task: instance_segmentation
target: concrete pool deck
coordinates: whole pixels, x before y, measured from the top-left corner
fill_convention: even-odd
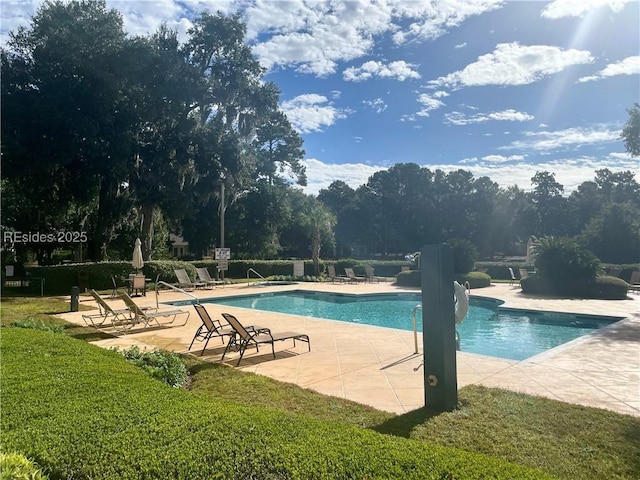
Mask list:
[[[496,298],[504,301],[504,307],[594,315],[618,316],[624,320],[521,362],[462,352],[457,353],[457,388],[472,384],[495,387],[582,405],[607,409],[640,417],[640,295],[635,293],[620,301],[536,298],[523,295],[519,285],[495,284],[489,287],[471,291],[473,296]],[[414,332],[217,305],[206,304],[212,318],[221,318],[222,311],[235,314],[243,324],[270,327],[273,332],[294,331],[309,334],[311,341],[311,351],[307,352],[307,344],[298,342],[294,349],[292,341],[276,342],[276,359],[272,358],[269,346],[264,346],[258,354],[255,349],[247,350],[239,368],[323,393],[369,405],[382,410],[401,414],[424,406],[422,354],[422,337],[418,334],[419,355],[414,354]],[[181,307],[192,312],[186,325],[144,330],[135,328],[127,335],[118,334],[92,343],[105,348],[138,345],[142,348],[158,348],[185,353],[200,321],[193,307]],[[417,291],[382,282],[358,284],[305,283],[264,287],[240,285],[191,292],[202,298],[292,290],[296,289],[357,294]],[[219,338],[212,338],[202,358],[214,362],[220,362],[224,346]],[[159,296],[161,303],[189,299],[178,292],[164,291]],[[156,296],[152,293],[135,299],[140,305],[154,305]],[[84,325],[81,312],[60,315],[67,320]],[[235,368],[238,354],[232,351],[223,362]],[[199,355],[203,344],[196,342],[191,353]],[[95,306],[95,302],[83,296],[82,305]],[[124,305],[120,301],[106,299],[117,309]]]

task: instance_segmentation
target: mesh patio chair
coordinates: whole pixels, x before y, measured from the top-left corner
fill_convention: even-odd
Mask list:
[[[234,346],[239,350],[240,354],[236,366],[240,366],[239,365],[247,348],[253,344],[259,352],[259,344],[270,344],[272,348],[272,354],[275,359],[275,342],[293,339],[294,348],[297,340],[307,343],[310,352],[310,340],[307,334],[292,332],[283,332],[276,335],[272,334],[270,330],[257,330],[251,331],[244,327],[235,316],[225,313],[221,314],[237,334],[227,345],[223,354],[222,361],[230,348]]]

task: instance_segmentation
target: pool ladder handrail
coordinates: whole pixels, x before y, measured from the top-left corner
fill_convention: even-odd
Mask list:
[[[251,286],[249,281],[250,279],[250,272],[252,272],[260,278],[264,280],[265,280],[265,277],[264,277],[254,269],[253,268],[249,268],[247,271],[246,276],[247,274],[247,287]]]
[[[412,312],[412,319],[414,338],[414,354],[418,354],[419,353],[418,348],[417,325],[417,320],[416,316],[417,310],[422,310],[422,304],[417,304],[414,308]]]
[[[192,298],[195,304],[199,304],[199,298],[196,296],[188,292],[183,289],[176,286],[163,281],[157,281],[155,285],[156,301],[156,308],[159,308],[159,303],[158,298],[159,294],[158,285],[163,285],[173,290],[177,291],[186,295]]]
[[[412,319],[414,338],[414,355],[419,353],[418,349],[417,328],[417,320],[416,316],[417,310],[422,310],[422,304],[417,304],[414,308],[412,312]],[[458,332],[456,328],[455,333],[456,348],[459,352],[460,348],[460,338]]]

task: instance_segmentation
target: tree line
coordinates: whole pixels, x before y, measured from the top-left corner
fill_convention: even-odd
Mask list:
[[[221,216],[225,226],[224,244],[239,258],[269,258],[337,256],[379,255],[414,252],[426,244],[454,240],[472,241],[482,256],[519,253],[530,236],[575,236],[605,262],[620,263],[640,261],[640,189],[633,172],[596,171],[594,181],[585,182],[568,197],[551,172],[539,172],[531,179],[533,189],[528,193],[516,186],[501,188],[487,177],[475,178],[465,169],[447,173],[403,162],[375,174],[355,190],[339,180],[315,196],[304,194],[300,187],[307,184],[302,140],[279,107],[280,92],[275,84],[264,80],[265,73],[245,41],[246,28],[240,15],[201,14],[193,23],[185,42],[179,43],[176,32],[163,26],[151,35],[129,37],[124,33],[122,15],[101,0],[45,1],[27,26],[10,33],[9,40],[1,50],[2,74],[2,231],[86,231],[87,241],[83,257],[95,260],[129,258],[135,237],[141,236],[145,259],[166,257],[169,231],[183,235],[196,256],[204,255],[209,247],[221,245]],[[629,152],[638,156],[640,106],[634,105],[622,135]],[[15,246],[19,254],[33,249],[44,262],[59,245],[50,242]]]

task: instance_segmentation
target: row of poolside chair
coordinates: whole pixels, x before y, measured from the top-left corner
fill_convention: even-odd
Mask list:
[[[336,270],[334,265],[327,265],[327,270],[328,276],[332,281],[334,283],[354,283],[375,282],[386,281],[385,277],[376,276],[373,267],[366,265],[365,267],[365,276],[359,276],[355,275],[353,268],[344,267],[345,275],[337,275]]]
[[[236,366],[239,365],[248,347],[255,346],[259,352],[259,345],[270,343],[273,357],[275,359],[275,342],[292,339],[295,347],[297,341],[306,342],[310,352],[310,340],[308,335],[300,332],[282,332],[274,335],[269,328],[257,326],[245,326],[233,315],[226,313],[221,314],[227,323],[223,325],[219,320],[212,319],[204,306],[196,303],[194,307],[201,320],[201,325],[197,330],[189,346],[189,352],[196,340],[205,342],[200,355],[204,353],[211,338],[218,337],[224,341],[224,337],[230,337],[222,357],[222,361],[232,348],[240,353]],[[87,325],[97,328],[104,326],[108,322],[115,330],[125,333],[129,332],[135,325],[140,325],[144,328],[155,326],[161,327],[173,324],[177,318],[183,316],[184,320],[179,326],[185,326],[190,315],[190,311],[179,309],[161,309],[150,307],[141,307],[125,292],[119,292],[120,298],[124,301],[126,308],[122,309],[114,309],[92,288],[90,292],[98,305],[99,314],[83,314],[82,317]]]
[[[113,309],[94,289],[90,289],[90,293],[97,303],[99,310],[99,314],[83,314],[82,317],[84,321],[88,326],[101,327],[108,321],[115,330],[126,333],[136,325],[142,325],[144,329],[153,325],[160,326],[173,324],[178,317],[184,316],[184,321],[181,325],[185,325],[189,318],[190,312],[179,309],[161,309],[150,307],[141,307],[135,303],[131,297],[125,292],[119,292],[119,297],[124,301],[126,308],[122,309]]]
[[[204,306],[196,303],[194,307],[202,322],[195,334],[187,350],[191,350],[196,340],[203,341],[204,345],[200,354],[203,354],[211,338],[218,337],[224,342],[224,337],[228,335],[229,339],[221,359],[221,362],[232,348],[240,352],[236,365],[238,367],[248,347],[255,346],[258,352],[260,344],[271,344],[272,355],[275,359],[275,342],[293,339],[294,348],[297,340],[307,343],[310,352],[310,340],[307,334],[296,332],[281,332],[274,335],[269,328],[257,326],[244,326],[234,315],[227,313],[221,313],[227,324],[223,325],[219,320],[212,319]]]
[[[185,269],[175,269],[174,272],[179,283],[173,284],[176,286],[183,289],[188,289],[209,288],[218,285],[224,285],[224,280],[216,280],[211,277],[206,267],[195,268],[198,276],[198,281],[192,281]]]

